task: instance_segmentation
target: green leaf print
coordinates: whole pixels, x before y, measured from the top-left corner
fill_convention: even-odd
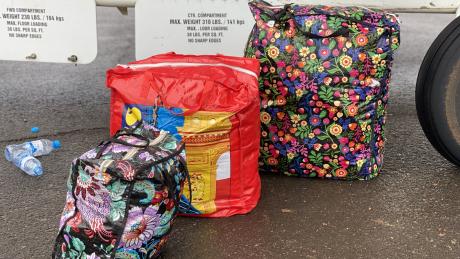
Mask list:
[[[323,156],[320,152],[316,153],[313,149],[309,155],[309,160],[313,163],[317,165],[321,165],[322,164]]]
[[[269,152],[262,149],[260,151],[261,156],[265,158],[271,157],[270,156]]]
[[[330,17],[327,21],[327,23],[330,29],[335,30],[341,25],[342,21],[343,20],[338,17]]]
[[[327,70],[328,73],[332,75],[338,74],[342,73],[341,69],[337,67],[333,67],[333,68]]]
[[[267,21],[271,19],[271,17],[264,13],[261,13],[260,16],[261,19],[265,21]]]
[[[76,259],[80,257],[80,253],[74,250],[71,250],[69,253],[69,257],[73,259]]]
[[[111,221],[114,222],[115,222],[118,220],[122,219],[123,215],[124,216],[126,205],[124,201],[116,201],[118,202],[113,202],[111,205],[110,216],[109,216]]]
[[[248,46],[245,52],[247,53],[245,54],[249,57],[251,57],[255,56],[255,49],[249,46]]]
[[[325,135],[318,135],[320,136],[316,136],[319,140],[323,141],[330,138],[329,136]]]
[[[320,60],[318,59],[314,59],[316,60],[311,60],[306,64],[305,68],[307,72],[312,73],[316,72],[321,65],[322,65]]]
[[[176,141],[170,141],[172,142],[165,143],[164,147],[167,149],[171,150],[175,150],[177,146],[177,145]]]
[[[73,247],[78,251],[80,252],[84,251],[85,247],[84,243],[78,238],[73,238],[71,242],[72,242]]]
[[[318,94],[320,98],[328,102],[328,103],[332,103],[333,101],[333,93],[332,89],[324,86],[321,86],[319,91]]]
[[[265,31],[261,31],[259,35],[259,39],[261,40],[265,38],[266,34],[266,32]]]
[[[331,49],[331,50],[335,48],[336,44],[337,44],[335,40],[331,40],[333,41],[330,41],[329,45],[329,49]]]
[[[348,106],[349,105],[353,103],[349,100],[349,98],[347,97],[343,97],[340,99],[343,106],[344,107]],[[348,116],[348,112],[346,111],[345,112]]]
[[[364,15],[365,14],[361,11],[357,11],[359,12],[355,12],[351,13],[351,17],[357,20],[361,20]]]
[[[120,180],[118,180],[111,184],[112,185],[107,186],[107,188],[110,192],[111,198],[113,201],[117,201],[121,200],[126,188],[126,185],[123,185]]]
[[[325,118],[326,117],[328,113],[327,110],[322,110],[319,116],[321,118]]]

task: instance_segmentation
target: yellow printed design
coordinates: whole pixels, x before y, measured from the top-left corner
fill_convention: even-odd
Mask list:
[[[141,120],[142,120],[142,114],[138,107],[134,107],[132,108],[128,108],[127,113],[126,111],[125,121],[128,126],[132,126],[133,125],[137,122]]]
[[[178,131],[183,138],[186,148],[187,164],[190,175],[192,186],[192,205],[203,214],[208,214],[216,211],[215,199],[216,197],[216,178],[222,179],[222,176],[218,177],[218,170],[226,178],[230,178],[230,159],[228,159],[230,148],[230,132],[232,125],[230,118],[234,113],[220,112],[197,112],[190,116],[185,116],[184,127],[178,127]],[[187,184],[185,184],[185,189],[183,193],[188,197],[189,190]]]

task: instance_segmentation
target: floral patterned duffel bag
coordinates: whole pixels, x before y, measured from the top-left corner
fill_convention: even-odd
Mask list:
[[[249,3],[256,21],[245,51],[246,57],[256,57],[261,63],[260,85],[262,130],[260,164],[261,171],[282,173],[299,176],[344,179],[369,179],[378,175],[381,169],[384,141],[385,110],[388,98],[388,89],[393,52],[399,47],[399,24],[396,16],[379,11],[355,7],[336,7],[288,4],[284,6],[273,6],[263,1],[257,0]]]
[[[176,215],[183,185],[188,175],[184,158],[184,145],[175,138],[164,131],[159,131],[146,124],[139,123],[133,127],[121,130],[112,138],[73,161],[67,185],[67,199],[60,223],[60,230],[54,247],[53,258],[155,258],[165,243]]]

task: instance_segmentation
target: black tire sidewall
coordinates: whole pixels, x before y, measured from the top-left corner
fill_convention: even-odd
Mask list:
[[[456,139],[453,133],[457,130],[458,124],[458,118],[450,118],[450,127],[448,122],[446,106],[446,95],[448,91],[447,86],[460,88],[460,81],[453,84],[449,80],[449,76],[453,73],[460,73],[460,71],[453,71],[453,64],[460,63],[460,16],[448,25],[435,40],[426,55],[421,67],[417,81],[416,94],[417,113],[421,124],[426,136],[435,148],[445,157],[451,162],[460,166],[460,140]],[[452,127],[452,119],[457,121],[456,126]]]

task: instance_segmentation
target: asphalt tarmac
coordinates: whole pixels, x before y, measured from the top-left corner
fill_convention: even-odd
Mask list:
[[[429,46],[439,32],[453,19],[452,15],[402,14],[402,44],[395,58],[388,116],[387,139],[383,175],[369,182],[340,182],[324,180],[313,180],[267,175],[262,176],[262,196],[258,207],[249,215],[220,219],[204,219],[178,218],[162,258],[460,258],[460,169],[449,163],[434,150],[425,137],[416,117],[414,95],[416,78],[420,64]],[[41,178],[32,178],[22,173],[0,156],[0,258],[49,258],[65,199],[65,185],[71,160],[108,137],[109,109],[109,92],[105,87],[105,70],[117,64],[134,60],[134,15],[121,16],[115,8],[98,8],[99,54],[95,62],[89,65],[40,64],[13,62],[0,62],[0,149],[11,143],[19,142],[32,137],[45,137],[62,140],[63,148],[49,156],[41,159],[46,171]],[[36,135],[29,133],[32,126],[40,126],[41,132]]]

